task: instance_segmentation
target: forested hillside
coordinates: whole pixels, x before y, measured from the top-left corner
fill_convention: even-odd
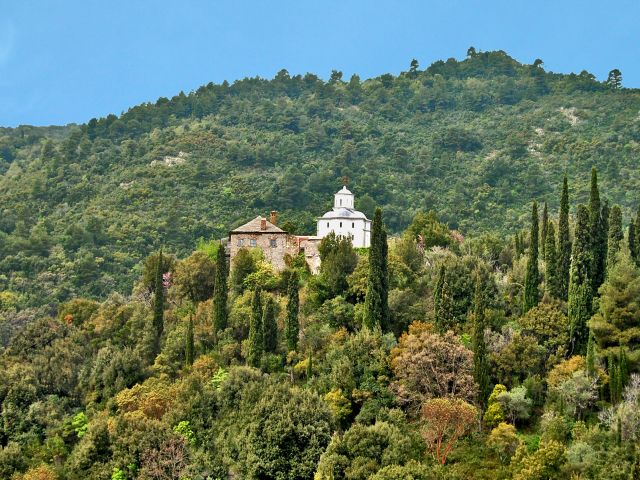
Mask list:
[[[103,299],[113,290],[128,293],[146,255],[161,245],[180,256],[188,253],[199,239],[222,238],[230,228],[275,208],[286,226],[300,233],[315,233],[314,217],[325,212],[343,176],[348,176],[361,210],[371,216],[376,205],[383,207],[391,234],[405,229],[417,211],[435,210],[446,223],[467,235],[491,230],[503,236],[522,229],[527,203],[532,197],[557,207],[557,197],[551,196],[566,169],[577,201],[586,199],[588,171],[596,165],[610,201],[620,204],[627,219],[636,201],[640,178],[637,166],[640,135],[640,94],[634,90],[611,88],[588,73],[565,75],[545,72],[540,61],[524,66],[502,52],[470,52],[466,61],[439,61],[422,71],[415,62],[407,72],[365,80],[334,72],[326,83],[313,74],[291,76],[283,70],[272,80],[256,78],[200,87],[197,91],[134,107],[118,117],[113,115],[80,126],[0,129],[0,290],[16,294],[4,300],[20,308],[54,304],[78,294]]]
[[[640,226],[638,154],[640,94],[620,88],[618,74],[601,84],[589,74],[561,75],[544,72],[540,61],[523,66],[501,52],[478,53],[471,49],[465,62],[438,62],[422,72],[416,63],[398,77],[343,81],[338,71],[326,83],[311,75],[213,85],[79,126],[5,129],[1,131],[0,306],[0,478],[15,480],[268,480],[458,480],[477,479],[554,480],[574,479],[625,480],[640,479]],[[218,239],[231,227],[274,208],[280,211],[281,224],[291,231],[313,232],[315,216],[326,210],[342,176],[348,176],[364,211],[373,218],[370,249],[354,249],[350,239],[329,234],[320,242],[321,272],[311,276],[303,255],[287,259],[286,270],[276,272],[259,248],[241,249],[230,264]]]

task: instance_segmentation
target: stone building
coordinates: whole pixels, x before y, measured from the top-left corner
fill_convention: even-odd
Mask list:
[[[354,247],[363,247],[367,248],[370,246],[371,222],[364,213],[355,210],[354,205],[354,194],[348,190],[346,186],[342,186],[344,187],[334,195],[334,206],[332,210],[326,213],[317,220],[317,237],[322,238],[332,232],[339,236],[350,237]]]
[[[233,230],[229,234],[229,253],[231,262],[241,248],[260,248],[264,255],[265,260],[271,263],[277,271],[283,271],[286,267],[286,255],[292,253],[289,236],[288,233],[276,226],[276,213],[271,211],[270,221],[263,217],[259,216],[245,224]]]

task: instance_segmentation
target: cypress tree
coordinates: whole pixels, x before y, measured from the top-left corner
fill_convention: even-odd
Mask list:
[[[491,392],[490,386],[489,367],[487,357],[487,349],[484,337],[485,326],[486,322],[485,313],[484,290],[481,272],[476,270],[476,281],[473,312],[474,316],[472,345],[474,354],[474,368],[473,370],[474,378],[479,388],[479,402],[483,410],[486,406],[487,400]]]
[[[253,293],[252,304],[252,309],[249,328],[249,340],[247,361],[250,366],[256,367],[260,367],[261,358],[263,351],[264,344],[262,318],[263,314],[262,310],[261,293],[259,288],[256,288]]]
[[[640,236],[638,233],[640,222],[640,204],[638,207],[635,224],[635,242],[634,249],[636,256],[636,262],[639,267],[640,265]]]
[[[262,320],[263,331],[264,351],[270,353],[276,352],[277,348],[277,335],[278,333],[276,319],[275,303],[272,297],[269,296],[265,304]]]
[[[363,325],[370,329],[381,328],[384,330],[389,330],[388,287],[388,256],[387,235],[382,222],[382,211],[377,207],[372,224],[371,245],[369,252],[369,270],[366,295],[365,297],[364,316]]]
[[[446,268],[444,262],[440,267],[433,295],[434,314],[434,318],[437,325],[438,321],[437,318],[441,308],[442,296],[446,274]]]
[[[600,276],[598,285],[598,289],[603,284],[606,277],[607,268],[608,246],[608,238],[609,224],[610,210],[608,201],[606,198],[602,203],[601,215],[600,217],[601,221],[599,231],[599,241],[601,252],[601,260],[599,268]]]
[[[192,366],[194,359],[194,342],[193,319],[192,314],[190,314],[189,319],[187,330],[186,338],[185,353],[185,361],[187,366]]]
[[[569,211],[568,188],[568,183],[566,173],[563,180],[563,185],[561,197],[558,225],[558,274],[557,276],[559,284],[560,298],[567,301],[568,295],[572,245],[571,245],[569,229]]]
[[[538,220],[538,212],[537,203],[534,200],[532,210],[530,242],[524,288],[523,311],[526,312],[538,304],[539,300],[539,293],[538,288],[539,280],[538,257],[538,247],[539,243],[538,236],[539,229]]]
[[[553,223],[549,222],[546,235],[545,262],[545,286],[548,294],[555,298],[560,298],[560,289],[558,275],[558,265],[555,231]]]
[[[568,314],[570,326],[570,333],[571,351],[575,355],[584,353],[588,339],[587,322],[591,315],[593,292],[589,273],[593,264],[593,257],[591,247],[591,232],[588,209],[583,205],[579,205],[577,211],[577,220],[574,245],[573,244],[568,303]]]
[[[592,256],[592,264],[590,276],[594,295],[604,280],[606,255],[606,230],[602,231],[603,225],[602,216],[602,206],[600,198],[597,180],[597,169],[593,167],[591,173],[591,183],[589,205],[589,216]]]
[[[285,337],[287,345],[287,349],[294,352],[297,348],[299,335],[299,322],[298,318],[299,312],[299,279],[297,271],[293,270],[288,280],[287,293],[288,300],[287,302],[285,324]]]
[[[636,227],[633,218],[630,222],[628,229],[628,246],[631,258],[638,264],[638,253],[637,248],[636,231]]]
[[[158,341],[162,335],[164,326],[164,298],[163,269],[163,263],[162,248],[159,252],[156,268],[154,283],[154,302],[153,325]]]
[[[514,243],[515,255],[517,259],[520,255],[520,249],[521,251],[520,242],[520,238],[518,233],[517,232],[514,236]]]
[[[622,216],[620,206],[614,205],[611,210],[609,216],[608,240],[607,249],[607,270],[611,269],[615,263],[617,255],[621,247],[621,241],[623,240],[624,236],[622,229]]]
[[[619,376],[621,388],[620,389],[620,393],[622,393],[622,389],[627,385],[629,378],[629,371],[627,355],[626,351],[621,345],[619,348],[618,364],[619,366]]]
[[[596,374],[595,343],[594,337],[592,332],[590,330],[589,337],[587,346],[586,365],[586,372],[589,377],[594,378]]]
[[[446,272],[443,265],[441,268],[442,280],[438,295],[437,307],[434,312],[435,314],[435,323],[436,327],[439,332],[444,332],[453,327],[455,321],[453,300]]]
[[[540,230],[540,250],[542,258],[546,258],[546,241],[549,223],[548,210],[547,202],[545,201],[544,203],[542,216]]]
[[[228,318],[227,302],[228,290],[227,280],[228,278],[228,271],[226,257],[222,244],[219,244],[216,260],[216,265],[215,280],[213,296],[213,325],[215,334],[227,328]]]
[[[614,358],[613,354],[608,355],[608,363],[609,385],[610,401],[612,404],[616,404],[618,400],[617,395],[617,387],[618,383],[617,376],[617,369]]]

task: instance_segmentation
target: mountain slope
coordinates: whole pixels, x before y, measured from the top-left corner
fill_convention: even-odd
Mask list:
[[[253,78],[229,84],[203,86],[195,92],[135,107],[123,114],[64,128],[19,127],[0,131],[0,206],[0,291],[4,291],[3,308],[21,308],[32,305],[53,304],[74,295],[101,297],[114,289],[126,293],[139,271],[140,260],[159,245],[180,255],[190,251],[198,238],[219,238],[248,218],[275,208],[288,228],[309,234],[315,231],[314,217],[327,210],[343,176],[348,176],[359,208],[371,215],[374,205],[382,205],[391,231],[403,229],[417,211],[434,209],[452,226],[469,235],[491,229],[509,233],[521,228],[531,199],[546,200],[555,212],[562,173],[569,172],[573,199],[586,200],[588,172],[594,164],[599,169],[601,186],[628,217],[636,207],[639,186],[640,94],[637,90],[610,90],[586,72],[576,75],[549,74],[539,66],[521,64],[502,52],[482,52],[459,62],[452,59],[419,70],[362,81],[356,76],[347,81],[336,71],[327,83],[310,74],[292,77],[284,70],[272,80]]]

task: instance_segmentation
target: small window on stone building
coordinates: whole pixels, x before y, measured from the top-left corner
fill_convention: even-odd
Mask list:
[[[342,222],[339,223],[340,228],[342,228]]]
[[[329,228],[330,224],[331,223],[327,222],[327,228]]]
[[[355,222],[352,222],[352,228],[355,228]]]
[[[250,246],[252,247],[256,247],[257,245],[257,240],[255,239],[250,239]]]
[[[277,240],[275,239],[270,239],[270,247],[273,248],[277,247]]]
[[[244,239],[238,239],[237,245],[240,247],[244,246]]]

